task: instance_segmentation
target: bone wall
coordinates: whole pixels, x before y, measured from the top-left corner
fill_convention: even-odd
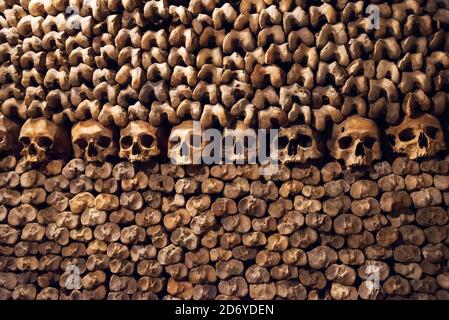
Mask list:
[[[278,1],[246,0],[229,2],[214,0],[168,1],[0,0],[0,299],[449,299],[449,158],[447,148],[449,58],[448,1]],[[249,129],[279,129],[279,171],[271,176],[261,176],[258,165],[192,165],[192,157],[182,158],[170,137],[178,137],[190,149],[193,121],[198,120],[202,129],[217,128],[225,135],[231,128],[239,134]],[[378,28],[372,28],[367,6],[374,3],[380,14]],[[179,160],[177,165],[170,163],[169,156]]]
[[[294,299],[381,299],[385,298],[448,299],[448,249],[449,159],[416,161],[401,157],[390,163],[382,161],[365,171],[344,170],[338,162],[330,162],[321,168],[310,166],[288,168],[282,164],[279,173],[271,177],[260,177],[257,165],[236,166],[232,165],[184,167],[155,163],[149,168],[136,168],[128,162],[97,164],[86,164],[82,159],[74,159],[65,164],[57,159],[40,168],[18,173],[14,169],[17,162],[10,156],[3,159],[0,173],[2,201],[0,217],[4,222],[1,226],[1,298],[6,299],[159,299],[163,298],[200,299],[227,299],[236,298],[269,299],[279,298]],[[69,265],[77,266],[81,274],[81,289],[66,289],[69,272],[64,272]],[[373,290],[365,284],[373,265],[379,269],[380,288]]]

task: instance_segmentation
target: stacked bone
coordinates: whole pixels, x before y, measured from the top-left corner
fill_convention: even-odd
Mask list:
[[[218,126],[225,128],[244,126],[270,127],[304,125],[305,135],[310,137],[353,114],[377,120],[379,126],[403,124],[407,128],[412,120],[428,114],[443,115],[448,99],[447,86],[449,59],[446,27],[449,4],[445,0],[425,1],[414,0],[391,3],[376,1],[371,6],[364,2],[283,0],[279,1],[245,0],[230,3],[212,0],[176,1],[173,5],[165,1],[100,0],[32,0],[28,1],[2,0],[1,7],[0,84],[1,114],[22,123],[29,118],[44,117],[59,125],[69,126],[73,123],[93,119],[97,127],[125,128],[130,122],[141,120],[154,132],[153,126],[188,126],[188,119],[200,120],[203,128]]]
[[[378,27],[374,27],[365,1],[244,0],[237,2],[193,0],[184,4],[141,0],[0,0],[0,242],[0,299],[142,299],[171,298],[191,299],[236,298],[269,299],[314,299],[449,298],[448,247],[449,164],[438,154],[446,148],[440,119],[447,114],[449,68],[447,21],[449,6],[447,0],[387,2],[371,1],[380,12]],[[280,128],[280,159],[284,164],[274,177],[261,177],[257,166],[176,166],[163,162],[168,131],[188,142],[193,120],[199,120],[203,129]],[[388,163],[383,156],[383,131],[385,127],[393,151],[407,156]],[[310,160],[325,160],[324,141],[332,157],[340,161],[310,166]],[[376,287],[372,270],[379,270],[380,288]],[[193,159],[183,159],[180,164],[189,165]],[[79,273],[80,283],[70,281]]]
[[[368,171],[345,170],[338,162],[329,162],[320,169],[314,166],[281,167],[277,175],[261,178],[257,165],[188,166],[184,168],[170,164],[155,164],[145,169],[137,169],[128,162],[98,165],[86,164],[80,159],[72,159],[65,167],[61,161],[52,161],[38,170],[32,169],[17,174],[13,157],[6,157],[1,164],[1,220],[5,222],[0,228],[1,252],[0,295],[2,299],[229,299],[241,298],[262,299],[384,299],[401,298],[424,299],[449,299],[448,246],[449,160],[427,160],[419,162],[398,157],[393,163],[379,162]],[[79,287],[73,288],[68,280],[75,265],[80,278]],[[373,267],[378,271],[378,288],[370,277]]]

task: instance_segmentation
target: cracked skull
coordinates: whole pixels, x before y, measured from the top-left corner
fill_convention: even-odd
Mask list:
[[[23,147],[21,153],[25,158],[27,162],[34,163],[39,163],[49,159],[51,155],[65,156],[69,151],[70,147],[69,138],[65,130],[43,117],[39,118],[30,118],[24,123],[20,131],[19,140]]]
[[[198,121],[198,126],[194,126],[195,121],[189,120],[190,121],[185,121],[178,125],[172,128],[169,136],[168,147],[168,156],[174,164],[181,165],[199,164],[201,162],[202,152],[205,145],[201,138],[201,129]]]
[[[430,114],[424,114],[416,118],[405,117],[399,125],[388,128],[387,133],[390,144],[394,152],[406,154],[410,159],[415,159],[420,157],[433,156],[439,152],[439,151],[446,150],[446,145],[444,140],[444,136],[442,128],[438,119]]]
[[[279,151],[279,159],[281,163],[289,163],[293,162],[300,163],[306,163],[310,159],[317,159],[323,155],[319,149],[318,137],[314,131],[310,127],[303,125],[297,125],[289,128],[280,128],[279,133],[278,145]]]
[[[4,151],[9,152],[13,152],[17,150],[17,140],[19,136],[20,127],[13,121],[4,116],[5,115],[0,114],[0,152]]]
[[[150,160],[150,158],[160,154],[160,150],[158,147],[157,132],[157,128],[142,120],[131,121],[125,128],[120,131],[120,147],[119,156],[133,162],[137,161],[144,162]]]
[[[331,138],[328,142],[328,147],[332,156],[336,159],[343,160],[347,166],[365,166],[370,165],[374,160],[378,160],[382,157],[379,131],[374,121],[357,115],[355,115],[350,117],[338,124],[334,124]]]
[[[78,122],[72,129],[72,143],[75,157],[83,158],[88,162],[94,162],[98,161],[103,162],[109,156],[113,156],[117,154],[117,147],[113,138],[113,131],[95,120],[89,118],[89,120]]]

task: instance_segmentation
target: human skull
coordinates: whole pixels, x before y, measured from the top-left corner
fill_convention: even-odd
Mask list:
[[[23,147],[21,153],[25,158],[26,161],[30,163],[40,163],[50,158],[50,156],[54,154],[60,156],[68,155],[70,148],[70,140],[66,131],[52,122],[43,117],[38,118],[30,118],[24,123],[20,131],[19,140]]]
[[[138,161],[143,162],[150,160],[150,158],[160,154],[160,150],[158,146],[157,128],[152,126],[147,122],[140,120],[130,122],[125,128],[120,130],[120,148],[119,155],[121,158],[125,158],[132,162]]]
[[[305,163],[310,159],[316,159],[322,156],[322,151],[321,153],[317,134],[309,127],[305,125],[298,125],[287,128],[280,128],[278,141],[279,155],[279,159],[281,163],[289,163],[293,162],[300,163]]]
[[[4,151],[7,152],[13,152],[17,150],[17,140],[19,136],[20,126],[13,121],[9,119],[2,114],[0,114],[0,152]]]
[[[339,124],[334,124],[331,138],[327,144],[331,155],[336,159],[344,160],[347,167],[354,166],[369,166],[374,160],[378,160],[382,157],[379,131],[376,124],[373,120],[362,117],[358,115],[354,115],[349,117]]]
[[[117,153],[117,147],[113,137],[113,131],[95,120],[89,119],[90,120],[81,121],[74,125],[72,129],[72,144],[75,156],[79,158],[85,157],[83,158],[88,162],[103,162],[109,156],[115,156]]]
[[[400,153],[404,153],[411,159],[415,159],[420,157],[433,156],[440,151],[446,150],[446,145],[444,139],[444,135],[439,120],[435,117],[429,114],[424,114],[416,118],[413,118],[406,116],[399,125],[390,127],[386,131],[391,145],[394,152]]]
[[[202,152],[205,144],[201,136],[201,128],[199,122],[191,120],[187,120],[172,128],[169,136],[168,147],[168,156],[174,164],[181,165],[200,164],[201,162]],[[195,123],[198,124],[196,127]]]
[[[249,163],[253,163],[252,160],[254,160],[257,155],[257,135],[255,130],[249,127],[242,121],[237,121],[234,129],[225,128],[223,134],[224,152],[226,159],[237,163],[238,164],[243,164],[246,160]]]

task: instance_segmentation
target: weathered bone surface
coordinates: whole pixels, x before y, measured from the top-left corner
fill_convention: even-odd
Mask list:
[[[72,128],[72,144],[75,157],[83,158],[88,162],[105,161],[108,156],[116,155],[118,149],[111,129],[104,126],[96,120],[91,119],[79,122]]]
[[[367,166],[371,165],[373,161],[381,159],[382,154],[381,150],[380,135],[379,129],[374,121],[369,119],[363,118],[359,116],[351,116],[339,124],[334,124],[331,138],[328,142],[328,147],[331,151],[331,155],[337,159],[343,160],[348,167],[353,166]]]
[[[448,4],[445,0],[346,1],[190,0],[184,1],[134,0],[0,0],[0,299],[52,300],[245,299],[365,299],[449,299],[449,157],[447,153],[449,66]],[[262,175],[263,165],[247,163],[262,149],[257,129],[278,129],[278,171]],[[193,133],[194,120],[200,129],[221,134],[225,157],[234,163],[204,164],[200,156],[210,154],[212,144]],[[379,8],[379,28],[366,11],[369,5]]]
[[[393,126],[387,130],[392,148],[395,152],[407,155],[410,159],[414,159],[422,157],[433,156],[439,152],[446,149],[443,130],[439,121],[436,117],[429,114],[424,114],[413,119],[407,116],[406,116],[400,124],[396,126]]]
[[[292,162],[305,163],[311,159],[317,159],[322,157],[321,147],[321,143],[318,139],[318,135],[309,127],[301,125],[285,128],[281,128],[279,132],[279,138],[278,142],[279,146],[279,158],[282,163],[288,163]]]
[[[50,159],[50,156],[54,156],[63,158],[70,153],[70,146],[69,137],[65,129],[44,118],[29,118],[22,126],[20,132],[19,139],[23,146],[21,153],[27,162],[34,163],[38,163]]]
[[[194,129],[194,121],[186,121],[174,127],[173,127],[170,133],[168,144],[168,154],[169,158],[174,160],[176,165],[188,165],[201,163],[201,158],[205,143],[201,138],[200,132]]]
[[[146,122],[141,120],[131,122],[124,128],[120,132],[120,139],[119,143],[120,147],[119,156],[132,162],[138,161],[145,162],[149,160],[153,157],[159,155],[160,151],[158,144],[158,134],[157,129]]]
[[[229,129],[225,128],[223,132],[223,151],[226,157],[231,161],[240,164],[247,162],[251,159],[255,159],[257,156],[257,146],[258,142],[256,130],[250,127],[243,121],[237,121],[235,127]]]

